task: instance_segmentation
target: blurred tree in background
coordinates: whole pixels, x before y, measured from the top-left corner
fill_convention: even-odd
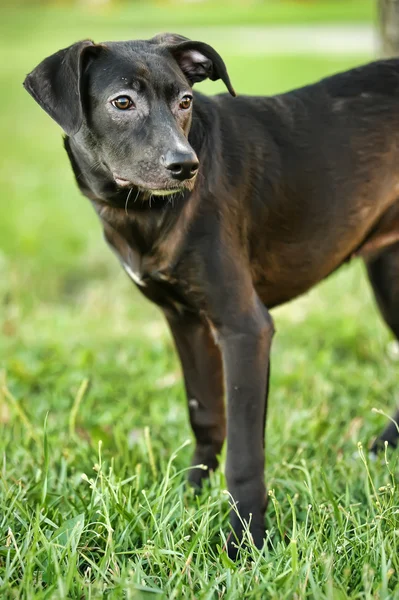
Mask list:
[[[387,57],[394,56],[399,56],[399,0],[378,0],[379,19],[382,43],[382,54]]]

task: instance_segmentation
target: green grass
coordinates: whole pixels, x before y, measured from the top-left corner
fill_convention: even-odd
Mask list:
[[[100,226],[88,202],[78,194],[62,147],[60,131],[20,87],[24,76],[45,54],[83,35],[84,20],[73,30],[68,19],[57,25],[49,21],[49,13],[11,13],[2,21],[0,89],[0,306],[0,599],[120,598],[271,599],[313,598],[329,600],[399,598],[397,454],[369,465],[366,446],[385,424],[385,417],[372,411],[373,407],[391,413],[397,394],[398,365],[389,345],[391,339],[376,311],[360,262],[346,267],[308,295],[274,312],[277,332],[273,349],[271,393],[267,431],[267,481],[271,495],[267,517],[268,539],[262,554],[252,549],[240,564],[231,565],[222,549],[229,527],[224,464],[197,499],[183,483],[193,445],[184,445],[190,436],[179,368],[168,332],[157,310],[140,298],[103,242]],[[253,57],[239,60],[228,46],[221,48],[238,92],[273,93],[358,63],[368,57]],[[128,26],[102,17],[84,32],[98,39],[125,37]],[[203,87],[209,92],[221,89],[214,83]],[[137,25],[130,36],[141,35]]]

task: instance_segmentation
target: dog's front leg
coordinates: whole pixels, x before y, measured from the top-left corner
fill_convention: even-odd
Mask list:
[[[254,291],[245,309],[226,310],[225,319],[218,328],[219,343],[222,351],[227,399],[227,449],[226,476],[229,490],[236,505],[239,515],[232,509],[231,522],[234,534],[229,539],[229,554],[233,557],[237,554],[236,543],[242,539],[243,520],[250,524],[250,530],[255,544],[259,549],[263,544],[265,528],[264,523],[264,514],[266,506],[266,491],[264,481],[264,428],[267,401],[269,356],[274,328],[272,319]]]
[[[209,477],[209,470],[216,469],[220,452],[225,438],[225,420],[223,370],[220,350],[215,343],[208,324],[195,315],[190,314],[176,315],[165,313],[168,321],[182,365],[189,409],[190,422],[196,439],[196,445],[192,463],[194,467],[202,463],[207,467],[206,471],[195,467],[189,472],[189,480],[194,486],[199,487],[205,477]]]

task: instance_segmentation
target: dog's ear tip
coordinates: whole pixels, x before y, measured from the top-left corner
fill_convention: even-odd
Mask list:
[[[222,76],[221,78],[227,89],[229,93],[232,97],[237,97],[237,94],[235,90],[230,81],[229,77],[224,77]]]
[[[41,104],[38,93],[36,87],[37,87],[35,83],[35,76],[34,72],[30,72],[32,73],[27,74],[23,82],[22,83],[23,87],[35,100],[37,103]]]
[[[28,73],[22,83],[23,88],[29,93],[32,95],[32,81],[31,73]]]

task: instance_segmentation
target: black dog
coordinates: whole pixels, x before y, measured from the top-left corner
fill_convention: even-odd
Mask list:
[[[149,40],[98,44],[84,40],[47,58],[25,79],[25,88],[66,133],[65,144],[80,190],[90,198],[102,222],[107,241],[141,292],[163,310],[174,338],[184,372],[190,418],[197,443],[192,465],[202,463],[215,470],[227,429],[227,482],[242,518],[250,522],[251,534],[258,548],[263,545],[266,498],[264,479],[264,436],[273,323],[268,310],[303,293],[355,255],[365,256],[369,276],[384,318],[398,338],[399,325],[399,60],[380,61],[328,78],[316,84],[274,97],[241,97],[236,99],[223,60],[211,46],[167,33]],[[192,93],[191,85],[206,78],[223,80],[230,93],[209,98]],[[384,440],[396,445],[397,429],[391,425],[375,444],[375,448]],[[231,524],[238,539],[242,536],[242,524],[234,511]],[[189,480],[199,486],[205,471],[193,468]],[[223,405],[227,397],[227,420]]]

